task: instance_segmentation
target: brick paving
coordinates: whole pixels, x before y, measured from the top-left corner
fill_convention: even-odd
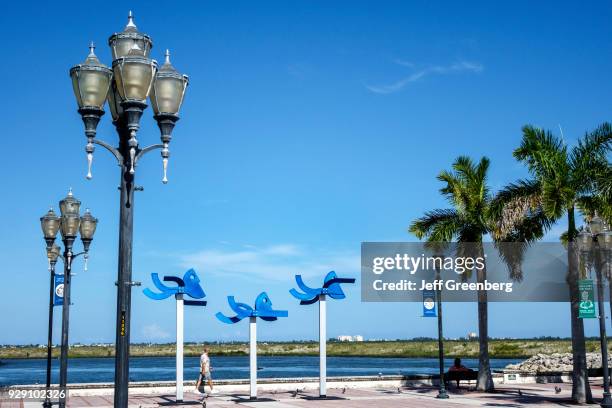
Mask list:
[[[332,398],[327,400],[311,399],[317,396],[316,392],[268,392],[259,394],[261,401],[245,401],[246,395],[232,394],[214,394],[206,399],[206,408],[250,407],[255,408],[363,408],[379,407],[400,408],[409,407],[428,408],[451,407],[457,408],[466,407],[520,407],[524,406],[545,407],[570,407],[571,384],[528,384],[519,386],[498,385],[495,393],[481,393],[468,389],[450,390],[450,399],[446,400],[435,399],[438,390],[429,386],[394,388],[347,389],[330,389],[328,396]],[[185,392],[185,398],[182,404],[175,404],[173,395],[130,395],[129,402],[130,407],[139,408],[148,408],[169,406],[180,407],[201,407],[202,396],[193,392]],[[112,407],[113,399],[111,394],[104,396],[72,396],[69,401],[68,407]],[[41,402],[12,401],[0,403],[1,408],[41,407]],[[595,400],[601,397],[602,390],[599,384],[591,383]]]

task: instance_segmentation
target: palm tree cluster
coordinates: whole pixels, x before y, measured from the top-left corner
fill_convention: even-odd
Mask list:
[[[572,250],[578,231],[575,218],[578,210],[587,221],[597,213],[612,226],[612,166],[608,158],[612,144],[612,125],[605,123],[583,137],[570,149],[562,138],[548,131],[531,126],[523,126],[521,144],[512,152],[515,159],[524,164],[529,172],[529,178],[515,181],[493,194],[486,181],[490,162],[485,156],[477,163],[465,156],[458,157],[452,165],[452,171],[442,171],[437,178],[444,184],[439,192],[449,201],[451,208],[428,211],[410,224],[409,231],[417,237],[431,243],[469,243],[482,251],[483,238],[491,240],[508,267],[511,279],[521,280],[521,264],[523,252],[530,244],[542,238],[554,223],[566,219],[567,229],[560,238],[567,245],[568,269],[565,273],[569,291],[573,358],[573,400],[578,403],[591,402],[591,394],[587,375],[585,342],[583,322],[578,316],[578,298],[579,261],[576,251]],[[478,390],[491,391],[493,387],[488,351],[488,315],[486,291],[478,291],[479,357]],[[476,281],[483,282],[486,278],[486,268],[477,271]]]

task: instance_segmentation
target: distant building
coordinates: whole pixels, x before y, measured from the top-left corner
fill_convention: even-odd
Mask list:
[[[341,336],[337,336],[336,340],[340,342],[362,342],[364,341],[363,336],[359,335],[352,336],[348,335],[339,335]]]
[[[474,332],[469,332],[466,337],[467,337],[468,340],[477,340],[478,338],[478,334]]]

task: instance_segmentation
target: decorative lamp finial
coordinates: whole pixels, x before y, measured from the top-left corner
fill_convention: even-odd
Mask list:
[[[125,28],[126,30],[129,28],[135,29],[137,28],[133,20],[133,14],[131,10],[130,10],[128,14],[128,22]]]
[[[73,196],[73,192],[72,187],[69,187],[68,197],[72,197]]]
[[[90,52],[89,57],[95,57],[95,52],[94,54],[95,46],[95,45],[93,41],[91,41],[89,47]]]
[[[166,64],[170,64],[170,53],[169,49],[166,49],[165,56],[165,62]]]

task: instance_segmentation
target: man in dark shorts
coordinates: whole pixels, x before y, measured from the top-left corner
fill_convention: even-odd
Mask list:
[[[210,359],[208,355],[209,351],[208,347],[204,348],[203,353],[200,357],[200,373],[198,379],[196,383],[196,391],[199,391],[199,387],[203,380],[208,382],[210,389],[210,394],[214,393],[213,392],[213,387],[211,373],[211,368]]]

